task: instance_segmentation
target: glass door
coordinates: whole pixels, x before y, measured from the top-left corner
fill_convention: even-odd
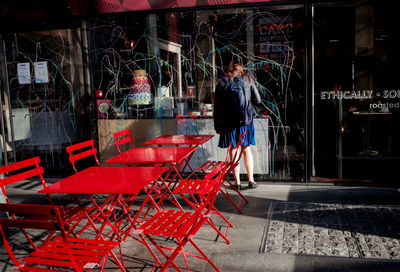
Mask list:
[[[314,179],[333,179],[355,181],[389,181],[388,177],[393,174],[400,158],[399,140],[400,132],[399,114],[400,88],[395,70],[400,57],[396,49],[400,44],[398,29],[399,23],[388,1],[356,1],[345,3],[338,2],[315,4],[313,25],[314,43],[314,135]]]
[[[155,109],[159,118],[172,118],[177,115],[185,114],[183,104],[185,101],[182,91],[182,80],[181,57],[181,45],[173,42],[160,39],[159,38],[156,47],[158,48],[159,58],[157,65],[159,68],[157,80],[158,84],[157,85],[156,101]]]

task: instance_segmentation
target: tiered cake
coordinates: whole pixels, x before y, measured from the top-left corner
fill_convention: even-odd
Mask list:
[[[128,104],[135,105],[147,105],[152,103],[153,101],[153,97],[151,93],[151,90],[147,75],[145,70],[135,70],[133,76],[132,80],[132,84],[130,87],[131,92],[128,96]]]

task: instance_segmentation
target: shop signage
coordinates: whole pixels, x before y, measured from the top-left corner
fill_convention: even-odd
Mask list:
[[[30,64],[31,63],[18,63],[17,66],[17,71],[18,83],[21,84],[29,84],[31,83]]]
[[[293,58],[293,37],[294,21],[292,16],[281,17],[278,16],[274,17],[259,18],[257,23],[254,28],[255,36],[256,54],[260,57],[266,60],[263,66],[258,68],[269,71],[273,70],[273,67],[278,67],[286,63],[290,62],[290,58]]]
[[[47,61],[44,61],[40,62],[34,62],[35,79],[35,83],[47,83],[49,82],[48,67]]]

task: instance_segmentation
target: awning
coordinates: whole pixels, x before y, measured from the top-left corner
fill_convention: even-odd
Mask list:
[[[236,4],[257,3],[283,1],[281,0],[94,0],[98,13],[108,13],[123,12],[134,11],[151,10],[160,9],[183,8],[189,7],[210,6],[216,6]]]

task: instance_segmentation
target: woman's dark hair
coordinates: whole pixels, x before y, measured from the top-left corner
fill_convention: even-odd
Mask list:
[[[225,75],[229,78],[231,78],[235,76],[238,72],[241,76],[245,76],[244,75],[248,77],[249,81],[251,80],[249,75],[248,75],[246,71],[243,70],[243,66],[244,67],[242,63],[236,60],[232,61],[230,61]],[[237,66],[241,66],[242,70],[241,68],[240,71],[236,69]]]

